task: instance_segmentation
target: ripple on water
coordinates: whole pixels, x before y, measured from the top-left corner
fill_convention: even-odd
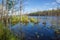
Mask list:
[[[54,35],[54,31],[52,29],[48,29],[48,27],[44,27],[42,23],[40,23],[35,25],[30,23],[28,25],[20,25],[19,23],[18,24],[11,28],[13,32],[13,33],[17,34],[19,36],[21,35],[21,32],[24,33],[25,37],[28,40],[28,39],[34,40],[35,39],[37,40],[37,39],[42,39],[43,40],[43,39],[48,39],[54,37],[55,35]],[[47,25],[47,24],[46,25]],[[22,29],[21,28],[22,28]],[[40,29],[39,29],[40,28]],[[21,30],[20,30],[21,29]]]

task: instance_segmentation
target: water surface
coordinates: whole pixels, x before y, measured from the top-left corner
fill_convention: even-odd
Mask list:
[[[55,32],[54,29],[59,27],[59,25],[57,25],[57,17],[56,16],[53,16],[53,17],[49,16],[47,17],[47,16],[42,16],[41,17],[40,16],[38,18],[36,16],[29,16],[30,19],[32,17],[38,19],[41,21],[38,24],[35,24],[30,22],[27,25],[21,24],[19,23],[15,25],[13,27],[11,27],[11,30],[13,33],[19,37],[21,36],[21,33],[23,37],[25,40],[54,40],[54,39],[56,35],[55,35]],[[46,22],[46,25],[43,24],[43,22]],[[56,27],[53,28],[52,25],[56,26]],[[58,17],[60,19],[60,17]],[[59,22],[60,20],[58,20]],[[56,25],[57,25],[57,26]],[[58,26],[58,27],[57,26]]]

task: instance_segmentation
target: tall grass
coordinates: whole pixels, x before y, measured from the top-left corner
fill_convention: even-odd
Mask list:
[[[2,23],[1,21],[0,23],[0,40],[18,40],[18,38],[9,30],[11,29],[5,28],[5,27]]]

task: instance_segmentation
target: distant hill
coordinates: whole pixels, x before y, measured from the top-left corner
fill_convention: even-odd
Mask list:
[[[52,10],[41,11],[30,13],[27,15],[32,16],[40,16],[38,15],[43,16],[60,16],[60,9],[56,9],[55,11],[54,9]]]

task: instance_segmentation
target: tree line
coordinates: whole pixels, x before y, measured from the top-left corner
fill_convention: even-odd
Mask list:
[[[51,10],[39,11],[27,14],[27,15],[32,16],[60,16],[60,9],[56,9],[56,10],[53,9]]]

